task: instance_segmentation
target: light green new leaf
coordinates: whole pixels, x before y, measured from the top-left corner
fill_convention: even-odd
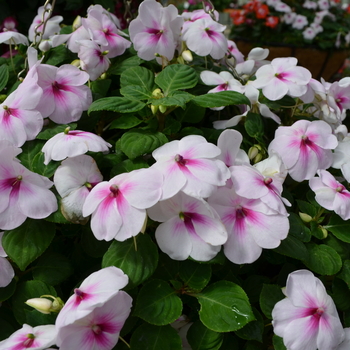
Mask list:
[[[223,91],[215,93],[211,93],[204,95],[197,96],[192,100],[199,106],[207,108],[211,108],[232,105],[237,105],[244,104],[250,106],[250,101],[247,97],[240,93],[233,91]]]
[[[115,97],[108,97],[99,99],[93,102],[89,107],[88,114],[92,112],[103,111],[110,111],[122,113],[131,113],[136,112],[142,109],[146,104],[142,102],[134,99],[125,98],[127,97],[113,96]]]

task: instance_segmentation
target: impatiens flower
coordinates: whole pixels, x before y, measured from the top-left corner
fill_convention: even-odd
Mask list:
[[[91,223],[91,228],[95,236],[99,240],[104,240],[108,241],[115,239],[119,241],[123,241],[138,234],[141,230],[147,217],[145,209],[154,205],[159,199],[161,195],[162,179],[161,173],[154,169],[150,168],[137,170],[115,176],[109,182],[105,181],[98,184],[93,188],[87,197],[83,207],[83,217],[92,214]]]
[[[130,313],[132,304],[132,298],[126,293],[122,291],[118,291],[116,295],[101,305],[92,309],[90,313],[70,324],[62,327],[58,327],[57,344],[61,350],[71,350],[75,349],[94,350],[106,350],[114,348],[119,338],[119,333]]]
[[[161,250],[170,256],[173,260],[184,260],[190,257],[199,261],[208,261],[215,257],[227,239],[227,234],[225,228],[217,216],[204,200],[197,198],[193,198],[181,192],[170,199],[158,203],[148,210],[148,214],[152,220],[163,222],[157,227],[155,235],[158,244]]]
[[[249,199],[238,196],[235,192],[234,185],[232,189],[221,187],[208,199],[208,203],[216,210],[226,228],[228,235],[227,241],[224,245],[224,253],[227,258],[234,263],[239,264],[251,263],[255,261],[260,257],[263,248],[270,249],[278,247],[281,241],[286,238],[289,230],[289,222],[287,216],[280,214],[269,207],[259,199]]]
[[[334,157],[332,167],[341,170],[342,174],[347,181],[350,182],[350,134],[347,134],[347,135],[343,140],[339,141],[339,145],[335,148],[334,153]]]
[[[9,30],[5,30],[2,32],[0,32],[0,43],[4,43],[10,45],[16,45],[23,44],[28,46],[29,44],[27,37],[22,34],[21,34],[16,31]]]
[[[43,25],[38,26],[43,21],[43,14],[45,20],[49,16],[49,12],[45,11],[44,5],[38,8],[37,16],[34,19],[29,29],[28,36],[30,41],[38,40],[38,35],[35,39],[35,29],[37,33],[42,33],[43,29]],[[42,39],[47,39],[51,36],[60,32],[60,27],[59,23],[63,20],[63,16],[54,16],[47,20],[44,33],[42,35]],[[48,4],[47,8],[51,10],[51,4]]]
[[[292,24],[292,28],[294,28],[300,30],[304,28],[308,23],[307,17],[303,15],[297,14]]]
[[[350,349],[350,328],[344,328],[345,337],[343,341],[336,349],[337,350],[346,350]]]
[[[298,182],[313,177],[318,169],[326,169],[331,166],[333,159],[332,149],[335,149],[338,144],[336,136],[332,134],[332,129],[326,122],[319,120],[311,122],[307,120],[299,120],[289,127],[280,127],[276,130],[274,139],[270,144],[268,150],[270,154],[273,151],[279,154],[283,161],[291,177]]]
[[[36,108],[42,97],[43,92],[37,83],[37,76],[34,72],[28,75],[14,92],[12,92],[0,106],[0,139],[9,141],[18,146],[22,146],[26,141],[34,139],[41,130],[43,126],[43,118],[41,114]]]
[[[79,288],[74,288],[74,293],[68,300],[58,315],[56,321],[56,327],[60,328],[73,323],[77,320],[86,316],[97,307],[103,306],[108,301],[118,294],[119,290],[126,286],[128,282],[128,276],[124,274],[122,270],[113,266],[110,266],[97,271],[88,276],[81,284]]]
[[[209,55],[215,59],[220,59],[224,57],[228,49],[228,43],[226,38],[223,32],[225,31],[226,27],[213,20],[210,18],[202,18],[192,23],[188,28],[183,35],[183,39],[186,43],[187,47],[198,55],[201,56],[205,56]]]
[[[155,150],[152,155],[158,161],[151,167],[163,174],[164,178],[162,199],[168,199],[180,191],[180,190],[191,196],[202,197],[209,197],[216,187],[225,185],[226,181],[231,175],[223,162],[215,158],[221,153],[220,149],[216,146],[207,142],[204,137],[196,135],[191,135],[185,137],[180,140],[176,140],[168,143]]]
[[[316,195],[315,200],[323,207],[328,210],[332,210],[340,216],[344,220],[350,219],[350,192],[340,183],[326,170],[320,170],[316,173],[318,173],[319,177],[314,177],[309,180],[310,188],[314,191]]]
[[[326,350],[337,349],[337,346],[344,340],[344,331],[332,298],[328,295],[322,282],[309,271],[305,270],[299,270],[292,273],[288,276],[285,293],[287,297],[276,304],[272,312],[273,324],[275,334],[283,338],[284,345],[290,350]]]
[[[276,58],[272,60],[270,64],[265,65],[259,68],[256,73],[256,80],[252,82],[253,86],[259,89],[261,88],[265,97],[271,100],[277,100],[288,94],[289,96],[296,97],[302,96],[307,90],[307,85],[311,78],[311,73],[304,67],[297,66],[297,59],[293,57],[289,57],[287,58]]]
[[[224,71],[219,72],[221,73],[217,73],[210,71],[202,71],[200,76],[205,85],[217,85],[216,87],[208,91],[208,93],[213,93],[223,91],[233,91],[242,92],[244,89],[239,81],[234,78],[230,72]]]
[[[145,60],[153,60],[158,55],[166,57],[169,61],[174,57],[174,53],[178,43],[183,22],[183,18],[178,15],[178,11],[175,6],[170,5],[165,8],[159,3],[154,0],[146,0],[141,2],[138,12],[139,13],[138,17],[130,22],[129,29],[130,38],[139,57]]]
[[[34,328],[26,324],[24,324],[22,328],[12,334],[9,338],[4,341],[0,343],[0,350],[25,350],[29,349],[38,350],[43,350],[52,345],[56,344],[56,329],[54,325],[46,325],[34,327]]]
[[[7,255],[2,246],[2,238],[4,234],[4,232],[0,232],[0,288],[5,287],[11,282],[15,274],[12,266],[7,259],[6,260]]]
[[[76,130],[71,131],[68,127],[64,132],[57,134],[46,142],[42,149],[45,155],[45,160],[44,164],[48,164],[51,160],[59,161],[64,159],[67,157],[73,157],[84,154],[89,151],[96,152],[107,152],[109,147],[111,147],[111,145],[105,141],[99,136],[93,133]]]
[[[97,184],[103,180],[103,178],[93,158],[87,155],[81,155],[76,157],[65,159],[57,169],[54,176],[54,183],[58,192],[62,198],[61,205],[61,209],[62,213],[66,219],[74,223],[86,223],[88,219],[83,217],[82,212],[83,205],[92,188]]]
[[[87,110],[92,102],[92,94],[90,88],[84,84],[88,81],[89,75],[85,72],[83,72],[73,65],[67,64],[57,67],[44,64],[40,64],[35,67],[38,74],[38,85],[43,89],[43,96],[37,108],[42,114],[44,118],[48,117],[56,123],[65,124],[79,120],[83,111]]]
[[[1,153],[0,176],[0,229],[9,230],[13,229],[21,225],[28,217],[36,219],[41,219],[46,217],[57,210],[57,201],[55,196],[49,189],[53,184],[48,178],[30,171],[18,162],[13,160],[13,154],[5,155]]]

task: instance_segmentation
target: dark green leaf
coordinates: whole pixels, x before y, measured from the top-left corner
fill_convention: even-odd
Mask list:
[[[159,132],[155,132],[147,130],[135,129],[124,133],[121,139],[121,149],[130,159],[134,159],[139,156],[152,153],[156,149],[168,142],[167,137],[163,134]]]
[[[247,132],[249,136],[258,139],[264,134],[264,128],[262,120],[262,118],[259,114],[251,113],[253,112],[248,112],[246,120],[244,125]]]
[[[312,218],[316,216],[317,212],[317,208],[313,205],[305,201],[300,200],[296,200],[297,203],[299,208],[299,211],[307,214],[311,216]]]
[[[349,220],[343,220],[342,218],[335,214],[333,214],[330,219],[328,225],[324,226],[327,230],[331,232],[339,239],[344,242],[349,243],[350,243],[350,233],[349,235],[350,229],[350,224]]]
[[[192,101],[193,101],[198,105],[202,107],[211,108],[232,105],[237,105],[244,104],[250,106],[250,102],[248,98],[242,94],[234,91],[221,91],[223,92],[211,93],[195,97]]]
[[[182,302],[175,292],[168,284],[168,283],[162,280],[152,280],[145,283],[139,293],[136,303],[134,314],[149,323],[160,326],[170,324],[180,317],[182,310]]]
[[[36,264],[33,268],[33,272],[32,272],[34,280],[39,280],[47,284],[52,285],[56,285],[62,282],[70,276],[73,272],[73,268],[71,264],[69,259],[65,256],[58,253],[51,252],[45,254],[37,260]]]
[[[179,274],[185,285],[189,287],[194,290],[200,291],[207,285],[210,280],[211,276],[211,266],[207,264],[201,264],[190,260],[180,263],[180,267]]]
[[[288,217],[290,225],[290,227],[289,234],[293,236],[299,240],[300,241],[305,242],[309,242],[311,238],[311,236],[310,229],[306,226],[305,225],[298,215],[294,213],[290,213],[289,217]]]
[[[199,106],[192,101],[190,101],[186,106],[186,110],[180,109],[176,109],[174,112],[177,117],[181,122],[190,123],[199,123],[204,117],[206,109],[203,107]]]
[[[9,76],[9,72],[8,67],[6,64],[4,64],[0,66],[0,92],[4,89],[7,84]]]
[[[109,89],[112,82],[112,80],[110,79],[100,79],[91,82],[91,91],[92,91],[94,95],[94,99],[105,97],[107,94]]]
[[[47,248],[50,244],[55,234],[55,225],[51,223],[41,220],[37,220],[27,219],[22,225],[15,229],[6,231],[3,237],[2,242],[4,248],[8,255],[18,266],[23,272],[28,265],[40,256]]]
[[[263,287],[262,291],[260,295],[260,305],[261,309],[264,314],[268,319],[272,319],[272,315],[271,314],[274,307],[277,302],[285,298],[285,295],[283,294],[280,286],[271,284],[264,284]]]
[[[16,289],[16,284],[17,286],[16,280],[14,277],[8,286],[0,288],[0,302],[2,302],[10,298],[14,293]]]
[[[135,331],[132,335],[130,345],[132,350],[182,350],[182,344],[181,339],[175,329],[169,325],[163,326],[156,326],[145,323],[135,330]]]
[[[22,153],[17,156],[20,160],[23,166],[32,171],[34,171],[33,168],[33,161],[36,156],[41,153],[42,148],[45,143],[42,141],[35,140],[27,142],[21,147],[22,149]]]
[[[132,159],[127,159],[116,165],[112,168],[111,173],[111,177],[113,177],[119,174],[127,172],[131,172],[131,171],[144,168],[148,168],[149,166],[147,162],[141,157],[130,160]]]
[[[175,92],[166,97],[158,99],[152,99],[148,100],[148,103],[150,103],[156,106],[162,105],[167,107],[172,106],[178,106],[182,108],[183,109],[185,109],[186,105],[186,103],[193,99],[194,96],[184,91],[175,91]]]
[[[197,74],[194,69],[188,66],[179,64],[168,65],[161,73],[159,73],[155,79],[156,84],[161,88],[166,97],[170,92],[177,90],[184,89],[188,89],[193,87],[197,84],[198,80]]]
[[[18,285],[16,292],[11,299],[13,312],[16,319],[19,324],[22,325],[25,323],[28,323],[26,313],[33,311],[39,314],[39,312],[35,310],[31,307],[25,304],[28,299],[35,298],[39,297],[43,295],[48,295],[57,296],[56,292],[54,288],[40,281],[27,281]],[[52,321],[53,315],[44,315],[48,324],[53,323]]]
[[[256,319],[256,320],[250,322],[242,328],[236,331],[235,334],[241,338],[247,340],[256,340],[260,342],[262,342],[262,336],[264,329],[264,323],[263,318],[259,312],[254,308],[253,307],[253,312]]]
[[[144,61],[137,56],[134,56],[124,59],[124,56],[120,56],[116,58],[116,60],[112,64],[108,70],[108,73],[111,74],[119,75],[126,71],[128,69],[139,65]]]
[[[52,177],[60,164],[60,162],[48,162],[50,163],[46,165],[44,164],[45,158],[45,157],[44,153],[40,151],[41,152],[37,153],[33,159],[32,164],[32,171],[33,171],[39,174],[48,178]]]
[[[205,326],[210,329],[217,332],[226,332],[235,331],[245,326],[246,324],[255,319],[247,296],[242,288],[236,284],[231,282],[222,280],[211,285],[206,288],[200,293],[195,295],[198,299],[201,306],[199,313],[200,319]]]
[[[142,100],[152,98],[152,91],[148,89],[143,86],[137,85],[126,85],[126,86],[120,89],[120,93],[124,96],[133,99]]]
[[[123,242],[113,241],[108,250],[103,257],[102,263],[102,267],[115,266],[123,270],[128,275],[129,279],[128,290],[138,285],[148,279],[154,272],[158,263],[158,251],[157,247],[147,234],[140,234],[136,237],[137,251],[136,249],[134,239],[131,238]]]
[[[337,308],[342,311],[344,311],[350,308],[350,291],[347,284],[341,279],[337,278],[336,277],[333,281],[332,288],[332,292],[331,296],[335,303]]]
[[[144,67],[133,67],[126,70],[121,74],[120,79],[120,84],[122,89],[126,87],[134,85],[135,86],[139,86],[144,91],[148,91],[152,96],[152,91],[154,83],[154,73]]]
[[[217,350],[221,347],[224,337],[222,333],[215,332],[211,330],[206,327],[198,320],[193,323],[189,329],[187,334],[187,338],[188,342],[193,350]]]
[[[342,265],[342,261],[338,253],[331,247],[324,244],[319,245],[312,243],[308,243],[307,247],[309,254],[308,258],[302,262],[312,271],[322,275],[332,275],[336,273],[341,269]]]
[[[142,109],[146,105],[142,102],[124,97],[114,96],[116,97],[107,97],[99,99],[93,102],[89,107],[88,114],[92,112],[101,111],[110,111],[122,113],[130,113],[138,111]]]
[[[273,345],[275,350],[287,350],[287,349],[284,344],[283,342],[283,338],[280,337],[276,335],[274,335],[273,338]]]
[[[111,124],[109,128],[112,129],[130,129],[142,123],[142,120],[133,115],[121,115],[120,117],[114,120]]]
[[[350,260],[346,260],[343,262],[343,266],[341,272],[336,276],[339,278],[343,280],[347,285],[350,290]]]
[[[274,251],[280,254],[284,255],[300,260],[306,260],[308,256],[308,251],[306,248],[304,243],[300,241],[296,238],[290,235],[285,238],[287,239],[282,240],[280,246],[274,249]]]

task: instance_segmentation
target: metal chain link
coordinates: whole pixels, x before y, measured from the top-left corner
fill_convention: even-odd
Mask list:
[[[210,15],[213,20],[216,21],[215,15],[214,11],[215,13],[215,8],[213,4],[210,0],[202,0],[202,2],[203,8],[206,13]],[[207,6],[206,8],[207,3],[209,5],[209,9],[207,11]]]
[[[128,25],[129,23],[133,17],[132,11],[131,10],[131,6],[132,0],[123,0],[124,4],[125,11],[124,12],[124,18],[127,23]]]
[[[52,14],[55,4],[56,0],[52,0],[52,4],[51,5],[51,0],[46,0],[43,7],[44,9],[41,20],[39,24],[35,26],[34,31],[34,36],[33,41],[29,47],[31,47],[38,48],[38,47],[42,40],[45,31],[46,25]],[[26,57],[24,64],[24,68],[23,70],[19,72],[17,76],[18,80],[22,80],[21,75],[27,70],[28,66],[28,58]],[[43,30],[39,31],[38,30],[42,25],[42,29]],[[47,15],[46,19],[45,17],[46,13]]]

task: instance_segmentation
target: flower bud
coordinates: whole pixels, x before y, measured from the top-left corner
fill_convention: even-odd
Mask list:
[[[33,299],[28,299],[25,303],[40,312],[44,314],[49,314],[51,313],[50,309],[51,309],[53,303],[51,300],[44,298],[31,298]]]
[[[164,96],[164,95],[161,90],[162,89],[156,88],[152,93],[152,97],[158,99],[163,98]]]
[[[160,106],[151,105],[151,110],[154,116],[157,112],[159,107]]]
[[[43,52],[46,52],[50,50],[51,46],[51,42],[47,40],[42,40],[44,41],[41,41],[38,48]]]
[[[248,150],[248,156],[250,160],[252,160],[260,153],[262,149],[260,145],[257,144],[253,146]]]
[[[82,20],[81,16],[77,16],[73,22],[72,26],[73,30],[74,31],[79,28],[82,24]]]
[[[299,212],[299,216],[302,220],[303,222],[307,223],[311,222],[313,218],[309,215],[305,213]]]
[[[187,62],[191,62],[193,61],[193,57],[191,51],[189,50],[184,50],[181,55],[182,55],[183,59]]]
[[[165,113],[165,112],[167,109],[167,107],[163,105],[159,105],[159,110],[161,113]]]
[[[321,227],[321,228],[323,235],[323,239],[327,238],[328,234],[328,231],[323,227]]]
[[[72,61],[71,64],[72,65],[78,68],[80,67],[80,60],[78,59],[76,59]]]

